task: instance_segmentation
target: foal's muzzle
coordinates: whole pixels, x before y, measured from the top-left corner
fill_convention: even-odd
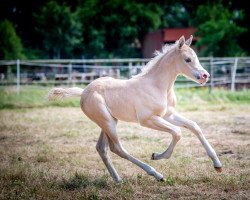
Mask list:
[[[209,80],[207,79],[211,76],[210,75],[206,70],[202,70],[200,71],[199,71],[194,75],[197,80],[197,82],[199,82],[200,84],[204,84]]]

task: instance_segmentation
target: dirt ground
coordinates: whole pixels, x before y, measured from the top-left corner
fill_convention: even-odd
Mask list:
[[[223,173],[217,173],[199,141],[191,132],[183,129],[183,136],[170,159],[156,161],[150,160],[151,153],[164,151],[170,142],[171,138],[170,134],[150,130],[135,124],[120,122],[118,126],[118,133],[125,148],[134,156],[151,165],[165,176],[166,182],[158,182],[136,166],[113,154],[111,156],[116,169],[123,179],[123,183],[117,184],[113,182],[95,149],[100,129],[85,116],[79,108],[61,108],[55,107],[24,109],[6,109],[0,111],[0,199],[250,199],[250,105],[245,105],[203,107],[199,109],[183,109],[181,113],[199,124],[208,140],[216,151],[223,165]]]

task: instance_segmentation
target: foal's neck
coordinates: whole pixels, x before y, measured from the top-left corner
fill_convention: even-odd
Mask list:
[[[175,51],[170,51],[172,52],[168,52],[168,54],[163,56],[148,73],[144,75],[145,78],[150,79],[152,84],[153,84],[160,90],[164,93],[168,93],[173,87],[174,85],[174,83],[178,74],[176,68],[175,59],[176,55]]]

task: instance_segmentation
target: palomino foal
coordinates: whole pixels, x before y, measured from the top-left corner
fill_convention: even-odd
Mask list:
[[[182,36],[174,45],[163,47],[162,52],[158,52],[156,56],[143,68],[141,73],[128,80],[119,80],[107,77],[97,79],[88,85],[84,90],[80,88],[68,88],[70,89],[56,88],[52,89],[49,94],[49,99],[53,99],[74,96],[81,96],[80,104],[83,112],[102,129],[96,148],[113,179],[118,183],[122,180],[115,169],[107,152],[109,147],[111,151],[121,157],[130,161],[146,171],[149,175],[153,176],[158,180],[164,180],[163,175],[158,172],[152,167],[132,156],[124,149],[118,137],[116,129],[117,121],[119,120],[138,123],[142,126],[161,131],[170,133],[172,136],[172,140],[169,146],[163,153],[152,153],[152,159],[157,160],[165,158],[170,158],[175,146],[181,137],[181,131],[180,126],[188,129],[196,135],[204,147],[209,157],[212,159],[215,169],[220,172],[222,168],[222,166],[214,150],[204,136],[199,126],[194,122],[177,113],[175,110],[176,99],[174,91],[174,83],[178,75],[181,74],[202,85],[208,81],[209,74],[201,65],[195,53],[190,47],[192,40],[192,36],[187,40]]]

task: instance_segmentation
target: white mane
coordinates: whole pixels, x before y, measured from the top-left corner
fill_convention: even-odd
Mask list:
[[[142,68],[140,73],[132,77],[135,77],[142,76],[146,74],[153,68],[154,68],[154,67],[159,60],[171,50],[176,46],[176,43],[170,45],[168,44],[167,44],[163,46],[161,51],[155,51],[154,56],[146,65]]]

